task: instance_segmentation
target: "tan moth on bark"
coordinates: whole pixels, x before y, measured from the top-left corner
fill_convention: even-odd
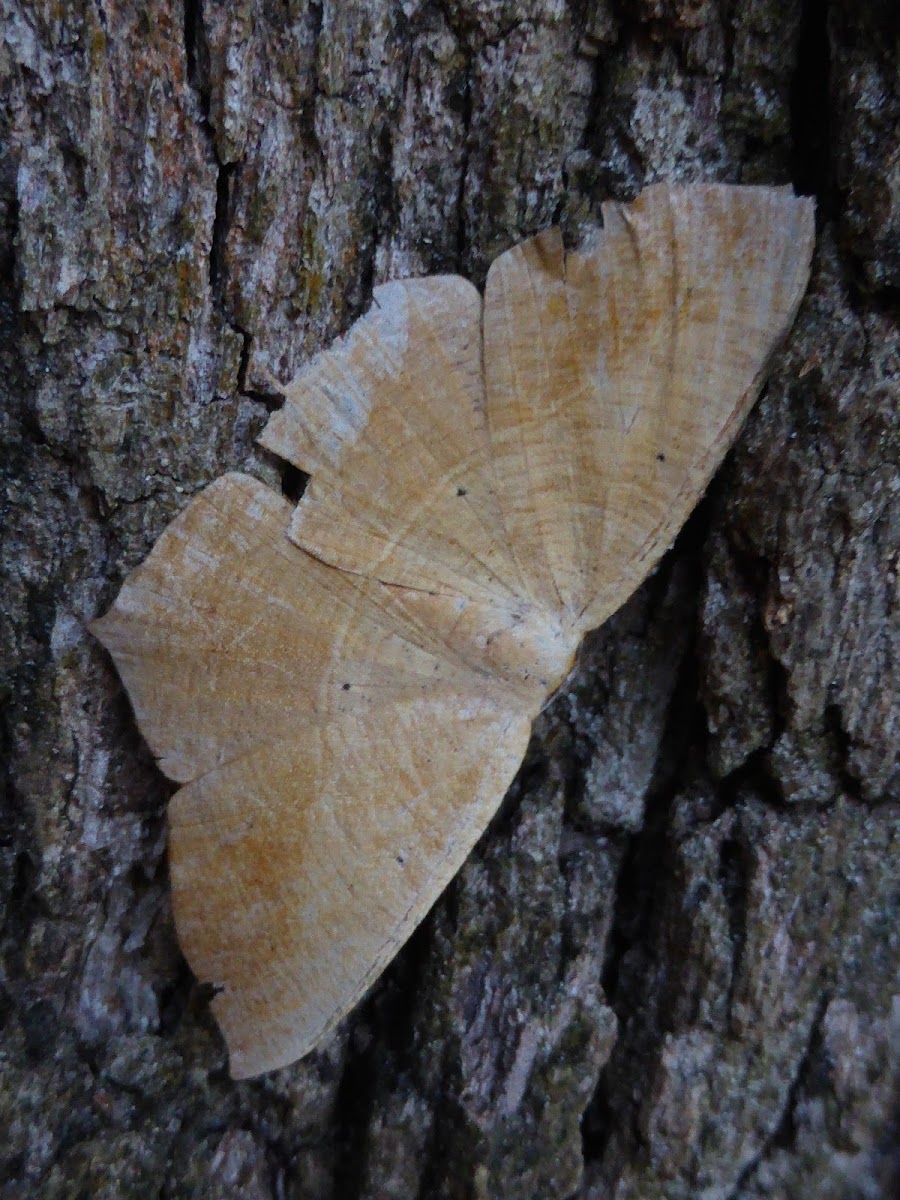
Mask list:
[[[605,204],[602,225],[577,252],[565,253],[558,230],[550,230],[499,256],[489,271],[484,297],[461,277],[443,276],[390,283],[376,289],[371,312],[295,378],[261,443],[312,476],[297,507],[248,475],[232,473],[211,484],[174,520],[94,630],[116,660],[142,730],[166,774],[183,785],[170,804],[170,861],[176,924],[183,951],[198,977],[217,986],[212,1005],[228,1043],[232,1075],[243,1078],[292,1062],[312,1049],[359,999],[428,911],[481,835],[522,761],[534,716],[566,677],[581,639],[623,603],[662,556],[692,510],[758,394],[770,357],[790,326],[807,283],[813,240],[813,204],[782,189],[706,185],[687,188],[649,187],[633,205]]]

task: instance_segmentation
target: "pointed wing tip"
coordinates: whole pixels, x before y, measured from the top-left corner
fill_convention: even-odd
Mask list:
[[[402,377],[405,359],[415,355],[423,324],[461,326],[470,321],[474,332],[480,325],[482,297],[472,282],[457,274],[442,274],[386,281],[374,289],[370,308],[339,337],[308,359],[281,390],[286,403],[271,415],[256,444],[311,476],[322,470],[334,471],[339,463],[344,442],[351,444],[362,433],[370,411],[368,406],[386,376]],[[335,419],[336,428],[328,428],[325,418],[330,412]]]
[[[85,627],[89,633],[106,648],[105,631],[112,611],[111,607],[107,612],[86,622]]]
[[[493,259],[488,270],[484,294],[489,297],[505,275],[521,269],[548,275],[562,282],[565,275],[565,249],[560,226],[554,225],[525,240],[516,243]]]
[[[269,1073],[280,1070],[298,1063],[316,1048],[316,1044],[311,1044],[297,1050],[281,1054],[268,1053],[266,1048],[258,1049],[251,1048],[241,1049],[230,1046],[226,1037],[226,1046],[228,1050],[228,1068],[230,1077],[236,1081],[253,1079]]]
[[[94,618],[87,622],[85,627],[88,631],[100,644],[115,662],[116,652],[121,643],[121,634],[123,627],[127,620],[127,616],[120,611],[118,597],[102,615]]]
[[[286,412],[290,400],[286,398],[285,406],[272,413],[262,431],[255,440],[256,445],[279,457],[284,458],[283,448],[284,440],[282,429],[287,419]]]
[[[224,1038],[228,1054],[230,1077],[236,1081],[250,1079],[290,1066],[304,1058],[318,1047],[334,1026],[335,1020],[328,1023],[316,1034],[310,1035],[308,1031],[270,1031],[270,1027],[257,1019],[248,1019],[242,1011],[238,993],[226,985],[219,988],[210,1002],[210,1008]]]
[[[139,619],[139,613],[133,610],[132,601],[137,583],[146,577],[149,566],[165,559],[170,552],[173,536],[190,528],[198,513],[209,505],[225,508],[240,494],[243,508],[254,502],[291,507],[275,490],[248,473],[232,470],[217,477],[191,498],[159,535],[149,553],[140,564],[128,572],[115,599],[104,613],[86,622],[87,630],[109,650],[114,643],[116,634],[130,619]],[[226,503],[221,503],[224,496]]]

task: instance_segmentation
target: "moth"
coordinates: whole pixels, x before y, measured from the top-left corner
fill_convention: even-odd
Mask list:
[[[291,1063],[314,1048],[369,988],[445,888],[489,822],[523,759],[533,719],[568,674],[581,639],[621,606],[668,549],[740,429],[806,289],[814,236],[812,202],[779,187],[655,186],[632,204],[604,204],[601,225],[570,253],[555,228],[514,247],[493,261],[483,295],[461,276],[431,276],[378,286],[370,312],[298,374],[261,437],[262,446],[311,476],[296,506],[248,474],[228,473],[198,494],[169,526],[93,630],[114,658],[142,731],[166,775],[181,785],[169,807],[169,848],[174,913],[180,945],[198,978],[215,986],[212,1008],[226,1038],[233,1077],[247,1077]]]

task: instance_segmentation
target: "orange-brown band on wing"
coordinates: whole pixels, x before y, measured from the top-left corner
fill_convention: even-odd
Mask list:
[[[512,249],[492,263],[487,282],[484,317],[487,411],[497,495],[512,550],[529,591],[580,634],[598,625],[622,604],[663,554],[698,500],[754,400],[772,354],[790,326],[806,285],[813,243],[813,204],[784,189],[706,185],[680,189],[661,185],[647,189],[633,205],[605,204],[604,226],[583,250],[564,256],[559,236],[553,230]]]
[[[315,358],[287,389],[285,407],[272,416],[260,440],[262,445],[313,474],[292,524],[291,535],[298,544],[331,564],[392,584],[506,606],[528,601],[508,550],[494,495],[485,424],[481,350],[481,296],[471,284],[454,275],[393,282],[376,289],[372,308],[343,339]]]
[[[271,741],[301,737],[306,725],[333,711],[358,711],[404,699],[431,698],[443,692],[490,692],[492,676],[476,670],[478,657],[454,651],[432,622],[412,620],[402,593],[326,566],[298,549],[286,535],[292,506],[251,476],[230,473],[206,488],[165,531],[147,560],[129,576],[110,612],[93,629],[113,656],[127,688],[139,725],[167,776],[185,782]]]
[[[806,282],[812,243],[812,205],[778,188],[650,188],[633,206],[605,206],[605,227],[584,250],[567,256],[553,230],[501,256],[489,273],[484,314],[484,380],[479,296],[453,276],[379,288],[372,313],[301,375],[262,442],[315,475],[297,511],[254,478],[232,473],[208,487],[171,525],[94,630],[116,659],[142,730],[167,774],[186,784],[171,803],[171,859],[178,936],[197,974],[222,989],[214,1002],[239,1077],[281,1065],[305,1053],[351,1007],[430,907],[485,827],[524,754],[531,719],[568,670],[578,639],[623,603],[663,553],[709,480],[755,395],[770,355],[790,324]]]
[[[531,714],[494,711],[484,702],[448,698],[441,702],[391,705],[362,717],[347,714],[317,725],[294,744],[280,741],[201,778],[177,792],[170,806],[170,857],[175,917],[180,943],[197,976],[221,989],[212,1004],[229,1046],[231,1072],[237,1079],[285,1065],[309,1051],[358,1000],[418,924],[465,859],[504,795],[525,753]]]

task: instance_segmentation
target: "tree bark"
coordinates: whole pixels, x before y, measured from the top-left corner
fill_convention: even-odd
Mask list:
[[[0,63],[0,321],[2,457],[2,973],[0,977],[0,1197],[219,1197],[357,1200],[515,1200],[800,1197],[868,1200],[891,1194],[892,998],[900,991],[895,911],[898,777],[897,629],[900,160],[895,0],[523,0],[302,0],[172,4],[6,2]],[[365,310],[374,284],[391,277],[452,270],[482,284],[488,262],[511,243],[558,220],[566,231],[656,179],[790,183],[818,199],[818,239],[811,290],[762,400],[674,550],[630,603],[589,641],[576,678],[538,722],[524,769],[474,855],[397,961],[323,1048],[296,1066],[245,1084],[228,1079],[223,1043],[174,941],[165,862],[166,784],[141,740],[110,662],[85,629],[193,492],[237,465],[294,494],[299,481],[253,445],[284,380]]]

